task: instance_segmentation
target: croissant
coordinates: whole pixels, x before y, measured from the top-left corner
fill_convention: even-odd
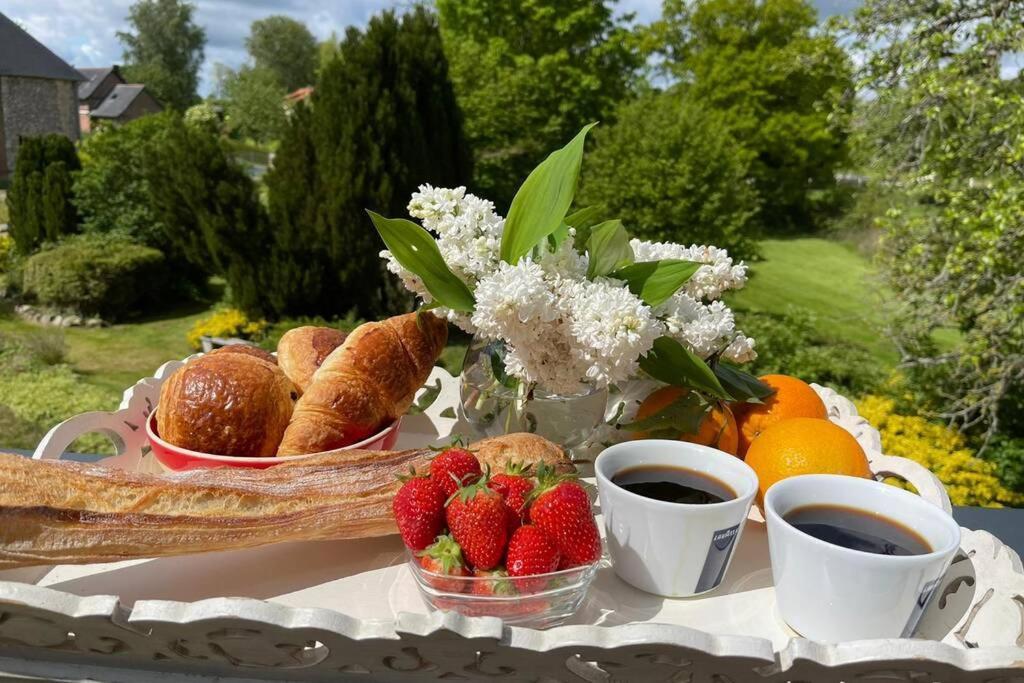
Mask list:
[[[346,338],[345,332],[334,328],[309,326],[303,326],[289,330],[279,340],[277,348],[277,362],[285,373],[298,389],[300,395],[304,392],[312,381],[312,377],[330,353],[340,346]]]
[[[296,405],[277,452],[281,455],[310,454],[336,449],[367,438],[404,413],[412,403],[416,392],[424,383],[447,340],[447,322],[428,312],[397,316],[378,322],[365,323],[354,330],[324,361]]]

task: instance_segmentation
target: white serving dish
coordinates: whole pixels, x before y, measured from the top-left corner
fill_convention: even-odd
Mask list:
[[[194,681],[196,674],[221,681],[286,680],[427,680],[445,677],[498,678],[504,681],[583,680],[759,682],[804,681],[1024,681],[1024,571],[1016,554],[987,532],[964,530],[961,551],[914,638],[865,641],[826,645],[795,638],[776,615],[764,524],[754,511],[722,587],[697,599],[667,600],[642,593],[621,582],[608,567],[599,570],[581,610],[563,626],[543,631],[501,624],[500,620],[429,611],[418,592],[398,537],[332,542],[288,544],[238,551],[97,565],[44,567],[0,572],[0,672],[74,680],[139,681]],[[175,360],[127,390],[119,412],[82,414],[55,427],[42,441],[34,458],[56,458],[79,434],[98,430],[112,435],[121,453],[104,461],[111,466],[152,470],[156,464],[147,452],[143,423],[156,401],[161,381],[182,363]],[[906,477],[930,501],[949,511],[949,500],[937,479],[915,462],[881,455],[878,433],[859,417],[850,402],[828,389],[815,387],[828,406],[831,419],[853,433],[869,454],[874,473]],[[412,447],[440,441],[465,425],[449,415],[458,402],[458,381],[437,367],[426,384],[441,392],[424,414],[405,417],[398,447]]]

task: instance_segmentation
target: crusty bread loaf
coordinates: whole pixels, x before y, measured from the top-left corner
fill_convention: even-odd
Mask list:
[[[281,337],[277,345],[278,363],[299,390],[300,395],[307,389],[315,373],[330,354],[344,342],[347,333],[334,328],[310,326],[302,326],[290,330]]]
[[[297,404],[278,451],[279,455],[309,454],[336,449],[367,438],[404,413],[410,406],[418,389],[423,385],[447,341],[447,322],[429,313],[413,313],[361,325],[348,336],[343,343],[326,358]]]
[[[157,428],[161,438],[177,446],[195,451],[217,455],[263,457],[274,456],[291,415],[297,395],[291,382],[277,365],[250,354],[234,352],[218,352],[202,356],[189,362],[177,370],[163,383],[157,410]]]
[[[343,451],[283,462],[267,469],[223,468],[151,475],[74,462],[36,460],[0,453],[0,569],[40,564],[80,564],[244,548],[286,541],[340,539],[387,535],[397,532],[391,513],[391,501],[400,484],[397,476],[413,468],[424,473],[435,453],[428,449],[397,451]],[[564,471],[573,467],[559,447],[536,435],[515,434],[482,441],[471,446],[481,463],[498,472],[509,458],[526,463],[547,462]]]

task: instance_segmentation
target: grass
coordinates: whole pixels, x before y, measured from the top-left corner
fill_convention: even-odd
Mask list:
[[[884,334],[884,299],[888,293],[875,278],[870,262],[852,246],[819,238],[801,238],[785,240],[764,240],[761,245],[763,260],[752,264],[750,280],[744,289],[728,297],[728,302],[737,309],[737,322],[742,328],[742,310],[783,314],[794,308],[810,313],[821,331],[829,337],[846,340],[867,350],[876,362],[887,368],[893,367],[898,359],[897,349]]]
[[[0,190],[0,224],[9,224],[9,211],[6,199],[6,190]]]
[[[67,348],[67,361],[85,381],[119,397],[121,392],[143,377],[150,376],[163,362],[188,356],[192,351],[185,339],[185,334],[197,320],[208,313],[207,309],[199,310],[193,307],[153,319],[101,328],[68,328],[63,331]],[[40,328],[35,325],[13,318],[0,320],[0,333],[23,334]]]

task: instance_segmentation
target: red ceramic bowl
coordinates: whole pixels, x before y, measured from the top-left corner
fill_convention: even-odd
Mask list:
[[[160,438],[156,421],[156,413],[155,408],[146,423],[146,431],[153,454],[162,465],[169,469],[177,471],[195,469],[221,467],[244,467],[264,469],[286,461],[293,461],[308,458],[318,454],[310,454],[275,457],[242,457],[217,455],[198,452],[176,446]],[[334,450],[353,450],[357,449],[376,450],[391,450],[397,441],[402,419],[400,417],[376,434],[362,441]]]

